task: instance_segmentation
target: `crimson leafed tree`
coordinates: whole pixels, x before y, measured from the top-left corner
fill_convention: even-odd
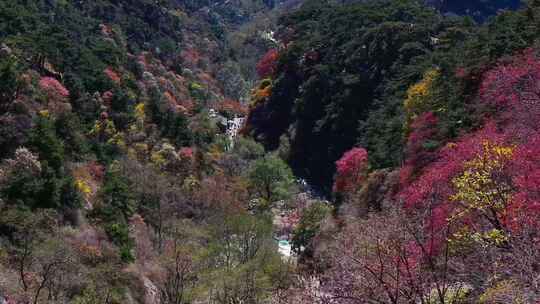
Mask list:
[[[350,192],[358,189],[365,176],[368,163],[368,154],[366,149],[357,147],[359,148],[354,148],[345,153],[336,163],[336,170],[337,170],[333,189],[336,192],[344,193],[345,192]]]
[[[512,178],[513,185],[516,190],[508,206],[505,219],[505,223],[512,229],[523,230],[526,226],[529,230],[531,225],[538,230],[540,222],[540,135],[535,135],[529,142],[518,147],[513,154],[513,158],[510,169],[514,175]]]
[[[272,49],[268,51],[258,63],[256,67],[257,71],[258,74],[260,78],[266,78],[272,76],[275,72],[277,67],[277,63],[279,56],[278,50],[274,49]]]
[[[520,137],[524,138],[537,133],[540,129],[540,91],[540,59],[538,55],[538,51],[531,49],[527,49],[522,53],[507,60],[502,62],[497,66],[485,74],[480,90],[480,96],[483,103],[495,109],[497,118],[509,128],[512,128],[514,133]]]

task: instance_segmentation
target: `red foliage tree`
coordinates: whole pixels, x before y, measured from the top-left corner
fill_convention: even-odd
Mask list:
[[[344,154],[336,163],[336,167],[337,171],[333,188],[335,192],[347,192],[352,191],[358,188],[364,178],[368,163],[368,152],[363,148],[353,148]]]
[[[417,223],[424,231],[421,244],[425,250],[422,255],[429,257],[438,255],[446,250],[449,236],[465,225],[470,226],[475,223],[471,216],[462,218],[458,221],[448,221],[457,210],[458,204],[451,199],[455,192],[453,180],[461,175],[465,169],[465,165],[483,152],[483,144],[487,141],[496,144],[502,144],[506,137],[496,129],[495,123],[488,123],[485,127],[477,132],[463,138],[455,143],[448,144],[438,152],[437,159],[424,167],[420,176],[413,182],[400,191],[399,196],[406,211],[410,214],[423,219]]]
[[[518,147],[515,152],[512,164],[510,169],[513,174],[512,182],[516,190],[510,202],[506,213],[505,224],[513,230],[520,230],[526,227],[539,229],[540,220],[540,135],[537,134],[526,143]]]
[[[109,79],[115,83],[118,84],[121,82],[121,78],[116,71],[114,71],[111,67],[107,67],[104,71],[104,72]]]
[[[482,143],[488,140],[494,143],[501,143],[504,139],[504,135],[497,131],[497,127],[492,123],[488,123],[484,128],[475,133],[464,137],[455,143],[450,143],[438,151],[437,159],[425,167],[422,174],[413,183],[401,190],[399,196],[403,201],[406,208],[421,208],[425,203],[436,199],[441,204],[447,203],[449,196],[453,194],[452,185],[452,179],[462,172],[464,163],[470,160],[481,153],[482,149]]]
[[[266,78],[271,76],[275,73],[277,66],[277,61],[279,57],[279,55],[278,50],[274,49],[271,49],[266,53],[258,63],[256,67],[257,71],[258,74],[260,78]]]
[[[540,83],[540,59],[536,50],[530,49],[526,49],[523,53],[501,63],[496,67],[485,74],[480,89],[480,96],[483,103],[493,107],[496,111],[497,118],[504,124],[508,124],[508,127],[513,129],[513,132],[525,138],[536,133],[540,130]]]

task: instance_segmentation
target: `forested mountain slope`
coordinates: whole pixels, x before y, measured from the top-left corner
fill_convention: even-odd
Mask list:
[[[266,156],[261,146],[247,139],[240,140],[232,148],[231,137],[225,133],[229,119],[245,115],[246,107],[240,101],[248,95],[255,68],[249,63],[275,44],[270,33],[274,11],[263,0],[228,3],[196,1],[28,1],[8,0],[0,3],[0,302],[17,303],[192,303],[198,301],[230,303],[240,298],[256,301],[269,298],[280,277],[280,271],[288,267],[280,261],[272,234],[272,223],[268,208],[250,202],[261,197],[271,200],[289,196],[293,178],[286,164],[274,156]],[[278,170],[278,179],[268,186],[264,179],[267,170]],[[266,160],[273,160],[274,167],[267,169]]]
[[[262,82],[261,86],[272,92],[262,103],[257,99],[249,119],[247,132],[258,138],[269,148],[286,147],[289,160],[296,172],[324,189],[328,192],[335,171],[334,162],[357,142],[370,150],[370,162],[373,168],[396,166],[402,161],[404,122],[403,101],[406,97],[408,88],[422,77],[428,68],[455,69],[460,65],[478,69],[491,60],[531,44],[534,38],[533,27],[525,15],[510,13],[502,14],[487,26],[477,27],[468,19],[446,17],[415,1],[376,1],[347,6],[329,5],[324,1],[309,1],[301,11],[282,17],[281,26],[286,46],[281,49],[273,71],[268,80]],[[462,101],[470,92],[462,89],[450,78],[440,98],[450,110],[441,115],[441,137],[455,137],[463,128],[471,127],[477,120]],[[516,32],[513,27],[521,29]]]
[[[500,10],[517,9],[522,2],[518,0],[496,0],[484,1],[480,0],[472,1],[440,0],[427,0],[426,2],[445,13],[451,13],[461,15],[469,15],[477,20],[482,21],[495,14]]]
[[[302,212],[292,242],[299,249],[303,275],[287,293],[290,303],[538,303],[539,249],[537,241],[540,226],[538,173],[540,168],[538,145],[540,105],[539,68],[540,2],[528,1],[518,11],[502,11],[478,26],[471,18],[445,14],[418,2],[405,1],[365,1],[349,4],[321,1],[308,1],[298,10],[280,18],[281,47],[269,52],[259,63],[260,84],[254,92],[245,131],[289,162],[296,173],[319,187],[333,199],[332,215],[321,216],[322,210],[309,209]]]
[[[518,11],[514,2],[385,0],[348,1],[318,0],[99,0],[95,1],[47,0],[0,0],[0,304],[77,303],[213,304],[534,303],[540,302],[540,149],[540,2],[525,1]]]

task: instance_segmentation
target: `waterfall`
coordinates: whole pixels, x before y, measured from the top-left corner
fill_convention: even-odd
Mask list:
[[[234,142],[239,131],[243,125],[245,121],[245,117],[236,117],[236,116],[232,119],[227,121],[227,127],[226,134],[229,140],[230,144],[229,149],[232,149],[234,145]]]

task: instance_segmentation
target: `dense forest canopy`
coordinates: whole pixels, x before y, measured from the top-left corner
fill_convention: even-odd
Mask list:
[[[284,16],[280,23],[288,45],[282,49],[272,81],[272,93],[267,102],[256,105],[248,122],[249,132],[264,143],[267,148],[274,149],[286,142],[290,163],[299,175],[328,191],[335,171],[333,163],[347,150],[357,143],[369,149],[371,165],[375,168],[393,167],[403,161],[403,123],[406,118],[403,107],[408,88],[422,77],[427,69],[435,68],[452,83],[442,82],[446,87],[438,98],[452,109],[442,116],[441,136],[445,138],[457,136],[461,129],[471,127],[475,120],[463,101],[470,92],[461,89],[451,71],[461,66],[481,67],[484,62],[512,52],[532,42],[531,30],[514,32],[508,28],[510,24],[520,27],[531,27],[526,16],[509,13],[501,14],[488,25],[479,27],[469,18],[446,17],[416,1],[373,1],[345,6],[324,1],[311,1],[298,11]]]
[[[471,16],[479,21],[483,21],[502,10],[517,9],[521,4],[521,0],[489,0],[463,1],[441,0],[427,0],[426,3],[435,7],[443,12],[448,14],[467,15]]]
[[[99,0],[95,1],[49,0],[0,0],[0,304],[76,303],[213,304],[383,304],[540,303],[540,290],[540,1],[306,0]]]

